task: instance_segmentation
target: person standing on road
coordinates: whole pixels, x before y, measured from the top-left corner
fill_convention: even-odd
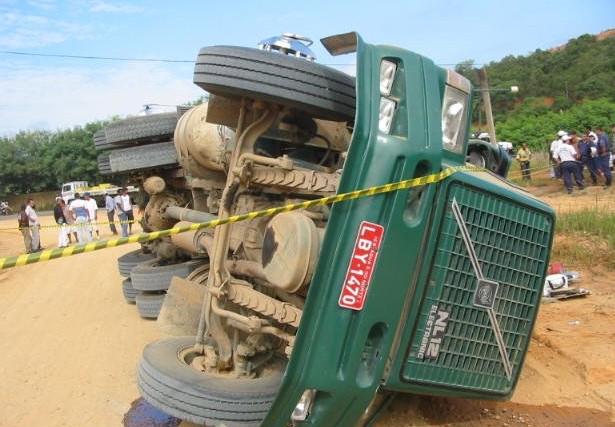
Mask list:
[[[558,179],[562,177],[562,173],[560,165],[558,161],[558,154],[560,146],[564,144],[562,138],[568,134],[565,131],[561,130],[557,132],[558,138],[552,141],[550,148],[550,161],[552,165],[551,176],[552,179]]]
[[[596,128],[597,140],[596,144],[597,152],[597,160],[598,168],[602,173],[605,179],[605,188],[611,187],[612,183],[612,176],[609,165],[611,150],[610,142],[607,135],[603,131],[601,128]]]
[[[65,203],[63,199],[61,204],[63,212],[65,218],[67,223],[66,228],[66,234],[69,245],[73,243],[71,235],[73,235],[76,243],[78,242],[78,236],[76,230],[75,224],[75,220],[73,216],[69,206]]]
[[[89,231],[87,228],[87,224],[89,221],[89,214],[85,202],[78,193],[75,193],[75,198],[70,204],[69,208],[75,221],[75,225],[77,234],[78,243],[91,242],[91,236]]]
[[[32,237],[32,252],[37,252],[43,249],[40,244],[40,223],[35,208],[36,205],[34,200],[30,197],[27,202],[27,206],[25,212],[28,217],[30,229]]]
[[[524,181],[531,181],[530,170],[530,162],[532,154],[528,147],[527,143],[521,143],[521,148],[517,151],[516,160],[519,162],[522,175]]]
[[[64,214],[63,206],[65,205],[64,200],[60,197],[56,197],[56,204],[54,207],[54,216],[55,222],[59,225],[58,238],[58,248],[63,248],[68,247],[67,224],[67,220]]]
[[[127,188],[123,187],[121,195],[122,204],[122,208],[126,214],[128,223],[128,235],[132,234],[132,228],[134,221],[134,216],[132,208],[132,203],[129,196]]]
[[[571,130],[568,134],[569,138],[571,139],[567,142],[571,145],[572,145],[575,150],[576,154],[575,156],[577,164],[577,168],[578,168],[581,175],[582,177],[583,175],[583,164],[581,160],[580,143],[581,139],[577,136],[577,132],[575,130]]]
[[[97,223],[96,225],[98,207],[97,203],[95,199],[91,198],[91,194],[89,192],[85,192],[84,195],[85,206],[88,211],[89,220],[91,224],[87,227],[92,239],[99,240],[99,229]]]
[[[597,177],[595,163],[596,150],[595,143],[592,141],[587,133],[584,133],[579,143],[579,152],[581,164],[581,171],[582,175],[585,167],[588,169],[591,181],[593,185],[597,185]]]
[[[572,177],[573,175],[577,185],[581,190],[585,188],[583,177],[581,174],[580,169],[577,163],[577,153],[574,147],[571,143],[571,137],[566,135],[562,138],[563,143],[559,148],[557,155],[560,162],[564,184],[569,195],[573,192],[573,186]]]
[[[113,235],[117,235],[118,233],[114,221],[116,207],[114,199],[109,193],[105,193],[105,206],[110,229]]]
[[[23,236],[25,247],[26,253],[32,253],[32,239],[30,230],[29,225],[29,220],[27,215],[25,211],[28,204],[22,204],[20,208],[20,215],[18,221],[19,228]]]
[[[115,199],[115,203],[118,214],[118,219],[119,219],[122,231],[122,237],[128,237],[128,217],[127,212],[128,208],[124,205],[122,197],[123,189],[120,189]]]

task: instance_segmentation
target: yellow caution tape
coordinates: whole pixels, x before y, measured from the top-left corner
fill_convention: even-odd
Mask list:
[[[234,223],[266,216],[272,216],[280,213],[319,206],[391,192],[435,183],[444,179],[461,170],[474,171],[484,171],[484,169],[474,166],[459,166],[449,168],[437,173],[421,177],[335,195],[313,200],[231,216],[227,218],[217,219],[202,223],[195,223],[190,225],[146,233],[142,233],[130,236],[76,245],[71,247],[46,250],[35,253],[9,257],[0,259],[0,270],[78,254],[132,243],[144,242],[189,231],[194,231],[204,228],[211,228],[226,224]]]
[[[135,220],[130,220],[126,221],[118,221],[96,222],[72,223],[58,224],[44,225],[40,225],[37,227],[41,229],[48,228],[60,228],[64,226],[69,227],[78,227],[99,226],[103,226],[113,224],[132,224],[138,222]],[[8,228],[0,228],[0,231],[21,230],[22,227],[10,227]],[[38,226],[30,226],[26,228],[33,228]]]
[[[113,224],[132,224],[136,222],[135,220],[128,220],[126,221],[120,221],[94,222],[72,223],[45,225],[47,226],[40,226],[40,228],[59,228],[64,226],[69,227],[87,227],[96,225],[97,226],[101,226]]]

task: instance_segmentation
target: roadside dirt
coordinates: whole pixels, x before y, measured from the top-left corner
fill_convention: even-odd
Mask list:
[[[139,246],[132,244],[85,254],[0,271],[0,401],[0,427],[100,426],[119,427],[132,402],[139,397],[135,377],[136,365],[144,344],[163,336],[154,322],[140,318],[134,305],[125,304],[116,259]],[[400,395],[385,411],[376,426],[391,426],[606,426],[615,425],[615,283],[612,272],[602,267],[584,271],[569,264],[568,269],[578,271],[582,276],[581,286],[592,291],[589,297],[542,304],[537,325],[519,384],[511,402],[495,402]],[[559,211],[588,206],[599,202],[613,203],[615,193],[596,187],[569,196],[554,186],[549,189],[534,189]],[[0,219],[0,258],[23,253],[23,241],[15,226],[15,217]],[[42,229],[42,245],[48,248],[56,247],[57,238],[55,229]],[[51,224],[51,217],[43,217],[43,225]],[[103,227],[103,238],[111,237],[109,231]]]

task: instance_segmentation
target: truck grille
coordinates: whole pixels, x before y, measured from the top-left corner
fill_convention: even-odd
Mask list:
[[[447,209],[441,224],[430,274],[419,312],[417,327],[411,339],[402,376],[403,380],[428,386],[445,387],[496,395],[509,393],[516,381],[528,345],[542,290],[544,274],[548,260],[553,221],[550,215],[508,199],[460,184],[452,184],[447,195]]]

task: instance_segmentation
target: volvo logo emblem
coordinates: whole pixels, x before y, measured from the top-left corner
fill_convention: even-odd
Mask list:
[[[486,308],[493,308],[494,303],[498,288],[498,284],[499,283],[483,279],[479,279],[478,283],[474,297],[474,305]]]

